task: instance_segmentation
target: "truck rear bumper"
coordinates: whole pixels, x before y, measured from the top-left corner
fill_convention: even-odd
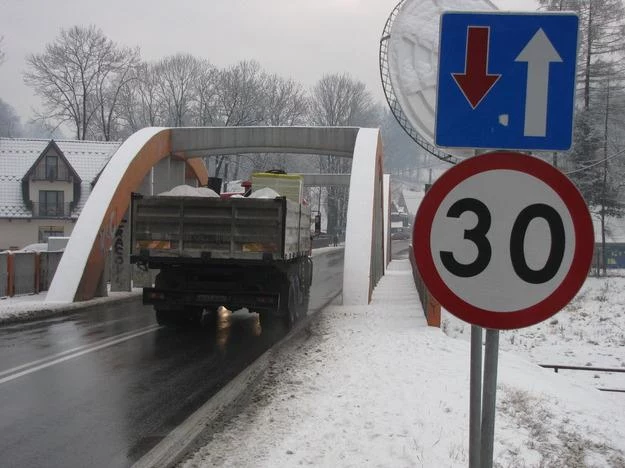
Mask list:
[[[184,291],[153,288],[143,288],[143,304],[159,307],[170,310],[180,309],[181,310],[187,307],[217,308],[223,306],[231,310],[237,310],[243,308],[247,308],[251,311],[260,312],[278,310],[280,297],[279,293],[263,292],[236,292],[214,291],[210,292],[202,291]]]

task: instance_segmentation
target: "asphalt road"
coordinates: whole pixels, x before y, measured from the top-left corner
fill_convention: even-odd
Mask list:
[[[112,304],[106,309],[95,312],[85,312],[24,324],[0,327],[0,464],[5,467],[122,467],[132,465],[251,362],[285,335],[287,331],[280,321],[263,322],[257,315],[241,311],[220,316],[216,327],[204,330],[181,330],[158,327],[152,309],[137,303]],[[309,313],[320,309],[338,293],[342,284],[342,249],[338,249],[333,255],[315,258]]]

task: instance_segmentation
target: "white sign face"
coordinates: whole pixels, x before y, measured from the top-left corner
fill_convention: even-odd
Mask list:
[[[496,10],[496,6],[487,0],[406,0],[393,23],[388,51],[389,71],[394,92],[403,112],[420,135],[431,143],[434,139],[436,99],[440,20],[441,13],[446,10],[474,11],[483,10]]]
[[[438,273],[446,284],[464,301],[478,308],[495,312],[508,312],[529,307],[551,295],[560,284],[570,268],[573,256],[574,242],[567,242],[563,239],[552,239],[552,229],[546,219],[538,216],[529,221],[525,230],[524,242],[520,245],[511,245],[512,230],[521,212],[528,207],[543,204],[555,211],[561,220],[564,232],[573,233],[573,223],[568,209],[558,194],[543,182],[528,174],[510,170],[496,170],[479,173],[457,185],[442,201],[432,223],[430,246]],[[459,264],[469,265],[476,261],[479,254],[478,248],[480,235],[476,237],[477,244],[463,237],[490,217],[490,227],[483,235],[490,245],[491,259],[485,269],[475,276],[467,277],[456,276],[443,264],[441,252],[450,252]],[[539,271],[543,269],[555,242],[564,243],[564,251],[556,273],[546,283],[532,284],[518,276],[513,267],[511,249],[522,249],[524,259],[530,270]],[[467,203],[468,209],[457,217],[448,217],[451,208],[462,200],[477,200],[481,203]]]
[[[553,315],[571,300],[585,280],[593,255],[593,228],[587,206],[575,185],[556,169],[540,159],[517,153],[495,152],[468,159],[445,172],[427,192],[419,208],[414,222],[413,245],[416,264],[426,286],[443,307],[463,320],[484,327],[498,329],[519,328],[537,323]]]

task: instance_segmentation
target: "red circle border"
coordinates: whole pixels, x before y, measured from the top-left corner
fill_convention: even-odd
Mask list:
[[[413,232],[413,249],[417,268],[427,288],[445,309],[462,320],[485,328],[498,329],[510,329],[526,327],[544,321],[566,306],[577,293],[585,281],[592,262],[594,243],[594,229],[588,208],[579,190],[566,176],[557,169],[538,158],[520,153],[496,151],[467,159],[446,171],[430,188],[421,202],[414,221]],[[438,208],[448,193],[460,183],[476,174],[493,170],[510,170],[526,173],[542,181],[557,193],[569,210],[573,223],[575,235],[575,246],[570,270],[553,293],[541,301],[526,308],[510,312],[494,312],[471,305],[455,294],[445,283],[436,269],[430,248],[430,239],[433,220]],[[427,242],[419,241],[427,238]]]

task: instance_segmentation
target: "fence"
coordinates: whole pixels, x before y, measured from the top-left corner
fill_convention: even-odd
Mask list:
[[[8,280],[9,276],[8,271],[8,263],[9,253],[0,253],[0,297],[4,297],[9,295],[8,292]]]
[[[581,366],[577,366],[553,364],[539,364],[540,367],[554,369],[554,372],[557,374],[559,369],[567,370],[590,371],[600,372],[617,373],[625,373],[625,368],[605,368],[601,367]],[[596,388],[601,391],[612,392],[625,393],[625,389],[607,388],[600,388]]]
[[[55,251],[49,252],[0,252],[0,297],[9,297],[19,295],[34,294],[48,290],[61,259],[64,251]],[[131,265],[132,283],[136,287],[153,286],[157,270],[145,271],[141,270],[137,265]],[[112,270],[110,258],[107,257],[103,287],[111,281]],[[129,282],[127,289],[115,289],[111,282],[111,291],[131,290]],[[106,287],[101,293],[105,295]]]
[[[0,252],[0,297],[4,297],[17,295],[34,294],[48,289],[61,258],[63,252],[60,251],[56,252]]]

